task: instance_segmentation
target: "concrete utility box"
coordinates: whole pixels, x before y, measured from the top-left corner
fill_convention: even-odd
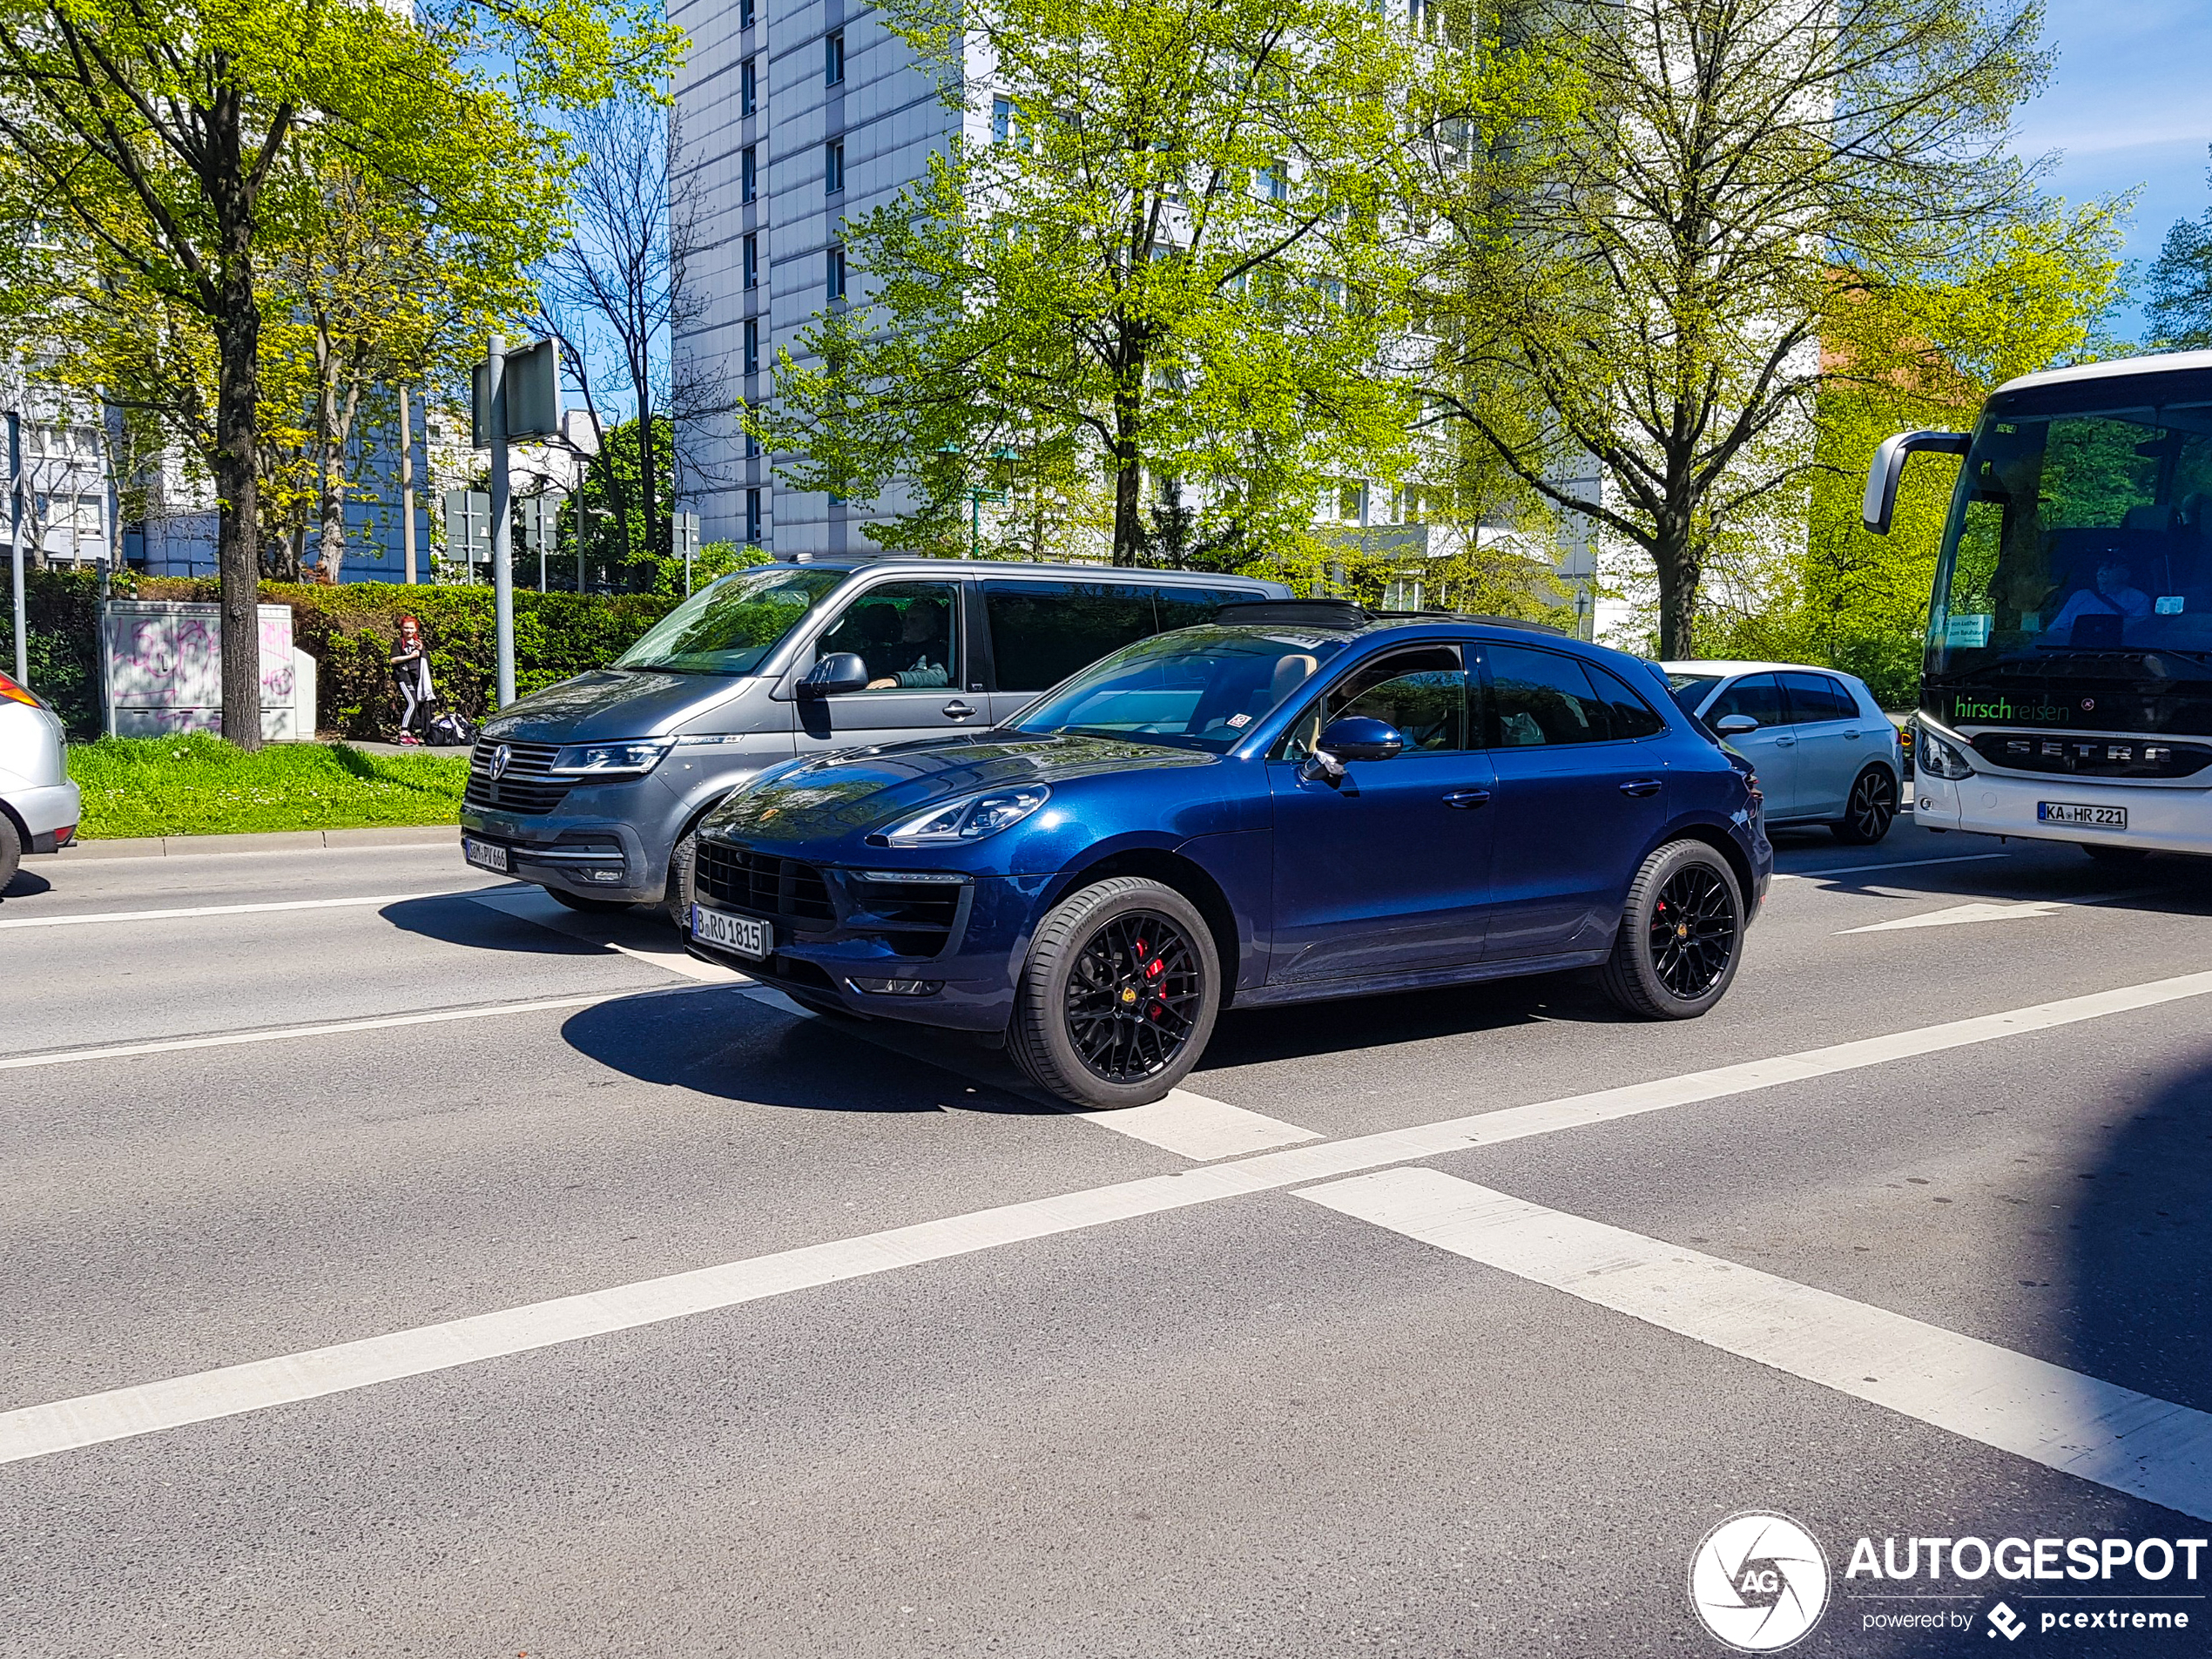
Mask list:
[[[99,607],[105,730],[112,736],[139,737],[193,732],[220,733],[220,607],[216,604],[118,599]],[[264,740],[312,739],[315,725],[315,663],[293,644],[291,607],[260,604],[259,613],[261,724]]]

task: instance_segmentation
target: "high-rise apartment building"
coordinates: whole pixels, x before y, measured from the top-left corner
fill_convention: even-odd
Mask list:
[[[685,172],[698,211],[685,273],[694,303],[672,348],[752,401],[768,395],[779,349],[795,350],[799,334],[819,312],[846,302],[847,275],[840,225],[887,202],[918,177],[963,118],[942,101],[936,73],[919,64],[871,8],[840,0],[677,0],[669,14],[691,34],[692,52],[675,84]],[[784,557],[867,548],[857,509],[822,493],[796,490],[776,481],[765,455],[731,420],[686,433],[687,484],[700,516],[703,540],[759,541]]]
[[[817,314],[846,301],[847,273],[840,225],[889,201],[927,172],[928,156],[966,124],[979,143],[1008,137],[1008,105],[981,98],[968,113],[944,102],[935,70],[921,64],[871,8],[840,0],[674,0],[670,17],[690,33],[691,55],[675,83],[684,179],[695,216],[685,274],[692,301],[671,349],[698,367],[699,382],[729,386],[751,401],[769,396],[779,349],[797,352],[799,334]],[[864,524],[896,509],[896,502],[852,503],[779,482],[766,455],[732,421],[697,423],[685,435],[687,494],[700,516],[702,539],[759,543],[784,559],[869,549]],[[1356,488],[1356,510],[1317,502],[1317,521],[1333,526],[1401,527],[1410,569],[1406,598],[1419,593],[1418,565],[1451,537],[1433,542],[1420,519],[1423,493]],[[1586,595],[1595,574],[1588,525],[1579,515],[1566,515],[1554,556],[1568,587]],[[1586,632],[1594,613],[1586,596],[1575,611]]]

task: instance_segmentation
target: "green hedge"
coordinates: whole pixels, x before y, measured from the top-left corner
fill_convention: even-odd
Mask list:
[[[93,574],[51,570],[29,570],[25,580],[30,686],[58,711],[73,738],[98,737],[101,727],[97,660],[98,579]],[[6,594],[5,555],[0,555],[0,672],[14,675],[15,647],[11,597]]]

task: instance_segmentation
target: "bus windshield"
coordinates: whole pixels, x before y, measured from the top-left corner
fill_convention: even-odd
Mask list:
[[[1953,505],[1931,608],[1927,666],[1936,672],[1969,670],[2003,658],[2154,649],[2212,653],[2212,403],[2013,418],[1993,414],[1977,430]]]
[[[779,564],[738,571],[685,600],[619,657],[614,665],[620,668],[732,676],[749,674],[810,610],[849,578],[845,570]]]

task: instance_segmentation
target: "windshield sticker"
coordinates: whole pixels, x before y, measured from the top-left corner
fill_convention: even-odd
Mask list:
[[[2182,614],[2184,610],[2184,597],[2178,595],[2159,596],[2155,601],[2155,614],[2163,616]]]
[[[1993,617],[1988,613],[1973,613],[1949,616],[1946,622],[1945,642],[1947,646],[1979,648],[1987,644]]]
[[[1239,712],[1228,717],[1225,723],[1231,727],[1240,729],[1250,723],[1251,718],[1249,714]]]

